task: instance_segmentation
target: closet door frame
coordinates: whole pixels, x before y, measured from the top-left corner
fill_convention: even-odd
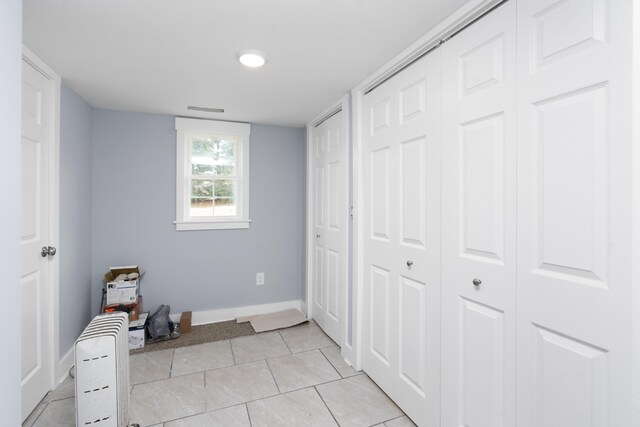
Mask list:
[[[315,192],[314,183],[315,162],[313,152],[315,136],[315,128],[324,121],[335,115],[341,115],[342,125],[341,136],[346,146],[346,158],[344,162],[345,167],[350,167],[351,137],[351,130],[350,95],[346,94],[316,117],[306,124],[306,165],[307,169],[306,196],[306,266],[305,270],[306,290],[306,313],[308,318],[313,318],[314,312],[313,305],[313,296],[315,291],[314,280],[314,243],[316,239],[314,233],[315,203],[314,196]],[[353,364],[354,356],[354,351],[352,343],[349,339],[352,335],[350,327],[352,315],[349,303],[351,291],[350,270],[351,261],[350,250],[351,223],[350,192],[349,179],[350,171],[346,170],[347,182],[338,184],[348,187],[345,200],[342,201],[346,207],[343,220],[345,225],[342,236],[343,240],[341,262],[345,265],[344,274],[341,278],[344,284],[342,299],[342,342],[338,342],[342,356],[347,362]]]
[[[361,370],[362,366],[363,294],[364,279],[362,252],[364,242],[363,217],[368,213],[363,211],[363,181],[361,162],[363,143],[363,98],[370,91],[412,63],[445,40],[452,34],[463,28],[505,0],[471,0],[445,19],[432,30],[419,39],[382,67],[351,91],[352,107],[352,171],[353,211],[352,234],[353,243],[352,260],[352,277],[353,289],[352,300],[353,338],[352,342],[354,349],[351,361],[357,370]]]

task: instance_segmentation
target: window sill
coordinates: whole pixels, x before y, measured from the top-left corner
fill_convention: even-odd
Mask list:
[[[231,220],[227,221],[193,221],[181,222],[175,221],[176,231],[210,230],[233,229],[248,229],[251,222],[251,220]]]

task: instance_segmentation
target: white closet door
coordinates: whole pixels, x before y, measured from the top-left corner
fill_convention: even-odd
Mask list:
[[[344,300],[347,283],[346,261],[347,257],[347,218],[348,182],[347,145],[344,139],[342,118],[343,114],[339,112],[326,120],[314,129],[314,162],[315,170],[314,181],[315,193],[314,234],[315,238],[314,253],[314,276],[313,317],[321,328],[339,345],[343,344],[344,318]]]
[[[50,246],[50,158],[52,150],[51,127],[52,113],[51,102],[52,92],[50,81],[29,63],[23,60],[22,67],[22,127],[21,154],[22,178],[20,183],[22,199],[21,212],[22,217],[21,236],[21,275],[22,315],[21,322],[22,396],[22,420],[26,418],[51,388],[52,376],[52,358],[50,346],[52,339],[49,326],[49,305],[52,297],[50,275],[51,256],[42,256],[42,248]],[[20,303],[12,300],[12,304]]]
[[[442,274],[443,322],[442,340],[443,426],[488,427],[511,427],[515,425],[515,394],[516,216],[516,121],[515,112],[516,57],[515,0],[501,6],[459,34],[443,45],[443,220],[442,224],[443,254]]]
[[[363,104],[363,194],[364,206],[363,271],[364,291],[363,366],[368,375],[419,425],[439,425],[439,354],[440,304],[439,289],[440,151],[439,144],[440,64],[439,51],[435,51],[366,95]]]
[[[631,352],[631,147],[630,71],[631,67],[631,0],[519,0],[518,5],[518,304],[518,427],[545,426],[579,427],[630,426]]]

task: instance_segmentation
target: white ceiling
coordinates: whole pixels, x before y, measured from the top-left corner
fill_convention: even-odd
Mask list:
[[[67,84],[94,107],[130,111],[202,117],[299,127],[306,123],[462,5],[468,0],[107,0],[23,0],[23,42],[60,75]],[[235,58],[242,49],[256,49],[267,53],[268,62],[261,70],[245,69]],[[224,114],[187,112],[187,105],[224,108]]]

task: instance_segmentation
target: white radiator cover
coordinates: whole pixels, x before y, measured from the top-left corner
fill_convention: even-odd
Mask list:
[[[117,313],[99,315],[95,317],[76,341],[74,354],[75,360],[75,376],[76,422],[77,426],[123,427],[128,425],[129,419],[129,361],[128,338],[128,314],[119,312]]]

